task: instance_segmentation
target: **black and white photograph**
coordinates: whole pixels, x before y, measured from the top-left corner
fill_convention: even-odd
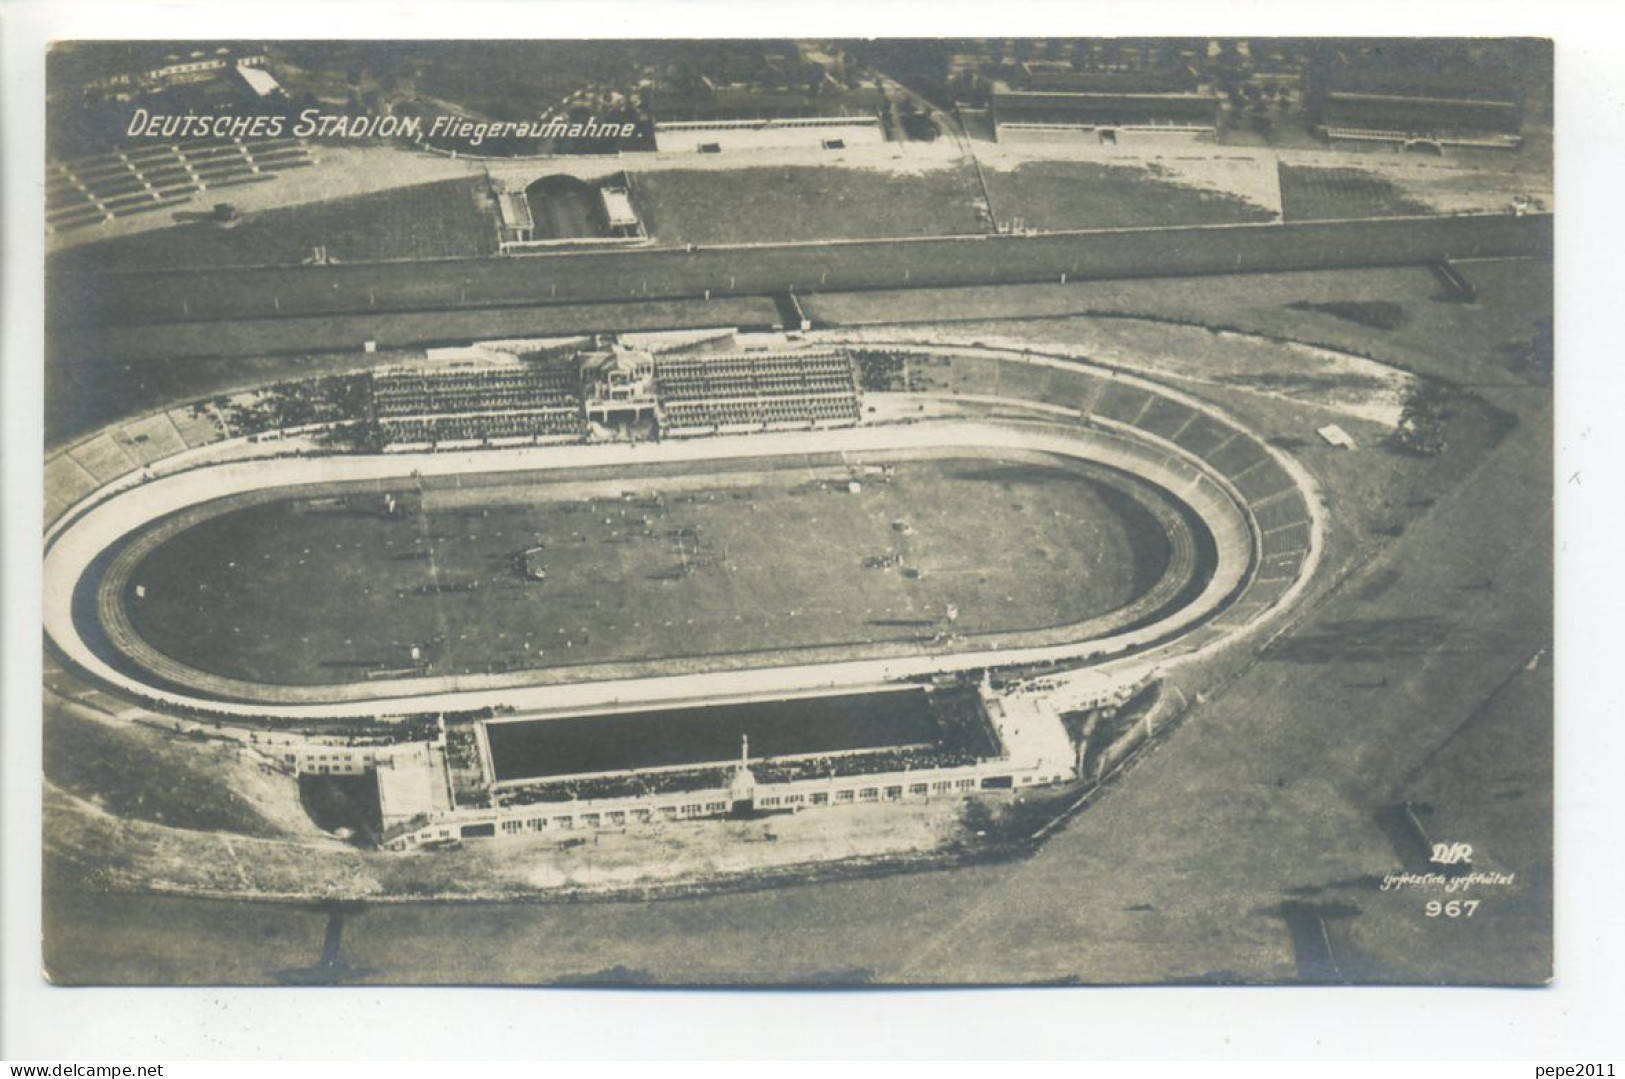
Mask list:
[[[42,831],[43,970],[55,985],[969,986],[974,985],[1545,985],[1553,975],[1554,50],[1544,38],[983,37],[574,40],[61,40],[46,55]]]
[[[1607,19],[1498,1],[1119,10],[1097,3],[774,5],[353,0],[225,7],[0,0],[0,347],[4,586],[0,726],[0,1060],[56,1066],[29,1075],[188,1079],[187,1060],[355,1062],[408,1079],[448,1060],[576,1058],[1255,1061],[1441,1062],[1437,1078],[1607,1079],[1624,992],[1618,667],[1625,389],[1616,361],[1625,52]]]

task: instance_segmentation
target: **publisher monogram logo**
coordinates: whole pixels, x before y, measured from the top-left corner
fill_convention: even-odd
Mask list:
[[[1470,864],[1473,849],[1470,844],[1459,842],[1453,843],[1434,843],[1430,860],[1433,864],[1447,865]]]

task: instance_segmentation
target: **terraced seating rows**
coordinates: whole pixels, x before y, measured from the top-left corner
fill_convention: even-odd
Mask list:
[[[1309,555],[1312,535],[1310,511],[1294,480],[1264,444],[1257,439],[1188,404],[1129,381],[1086,370],[1053,369],[1044,383],[1007,378],[1005,373],[1021,365],[1005,361],[999,379],[999,396],[1011,396],[1011,389],[1042,385],[1041,401],[1078,408],[1083,419],[1128,426],[1173,443],[1209,465],[1233,485],[1251,509],[1258,531],[1256,578],[1210,631],[1218,635],[1252,620],[1279,600],[1298,578]],[[1201,632],[1184,641],[1181,648],[1196,649],[1204,644]]]
[[[405,371],[376,375],[373,381],[374,412],[380,419],[398,416],[464,412],[490,412],[516,408],[575,407],[577,402],[573,373],[562,367],[524,366],[473,371],[433,372]]]
[[[858,403],[856,374],[850,358],[843,350],[701,358],[691,357],[657,359],[655,371],[655,389],[662,408],[663,426],[670,431],[848,424],[857,422],[862,412]]]
[[[270,180],[276,172],[313,165],[316,160],[302,141],[288,138],[250,142],[239,140],[204,140],[125,149],[69,163],[51,162],[47,169],[46,200],[46,225],[55,232],[79,229],[172,206],[209,190]]]
[[[393,419],[383,425],[384,439],[393,444],[479,443],[489,440],[570,437],[580,437],[586,433],[586,426],[576,409],[565,410]]]

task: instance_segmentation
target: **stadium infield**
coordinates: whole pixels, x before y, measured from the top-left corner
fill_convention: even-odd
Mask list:
[[[953,637],[1033,632],[1111,616],[1151,591],[1169,569],[1172,547],[1154,489],[1110,469],[1054,460],[952,456],[896,461],[889,476],[862,476],[857,492],[847,489],[853,470],[835,458],[795,458],[736,472],[708,465],[694,474],[571,483],[550,475],[525,483],[464,477],[397,493],[398,513],[387,513],[376,485],[201,507],[196,520],[160,522],[128,574],[109,574],[136,634],[159,653],[208,674],[265,684],[307,685],[365,681],[382,673],[463,674],[843,646],[908,645],[929,649]],[[528,579],[522,568],[524,551],[540,549],[546,580]]]

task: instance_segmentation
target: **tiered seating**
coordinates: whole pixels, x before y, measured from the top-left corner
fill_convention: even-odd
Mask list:
[[[751,354],[705,358],[691,357],[660,358],[656,363],[655,386],[662,411],[663,425],[667,430],[849,425],[857,422],[861,416],[854,368],[846,352],[831,350],[815,352]]]
[[[515,409],[576,408],[578,403],[572,371],[562,366],[526,366],[456,369],[440,372],[412,369],[381,373],[373,378],[373,403],[378,418],[464,412],[494,412]]]
[[[514,440],[579,438],[587,432],[571,368],[555,365],[515,364],[511,366],[462,367],[438,371],[416,368],[377,373],[372,380],[373,413],[383,443],[440,444]]]
[[[1294,583],[1308,554],[1311,538],[1309,510],[1294,480],[1261,442],[1188,405],[1126,382],[1096,379],[1100,386],[1086,396],[1085,411],[1090,417],[1125,424],[1170,441],[1203,460],[1235,486],[1253,514],[1259,532],[1259,573],[1246,594],[1221,620],[1228,625],[1242,624],[1266,609]]]
[[[905,771],[962,767],[977,763],[977,753],[967,749],[936,746],[928,747],[920,746],[766,761],[753,764],[752,772],[761,783],[777,783],[831,777],[855,776]]]
[[[100,224],[112,219],[150,212],[185,201],[205,191],[272,179],[277,172],[316,163],[305,144],[297,139],[283,138],[251,142],[224,139],[202,140],[128,148],[70,163],[52,162],[47,168],[46,213],[48,227],[60,232]]]
[[[1187,423],[1192,422],[1197,413],[1192,409],[1176,401],[1167,398],[1159,397],[1153,400],[1137,424],[1140,428],[1165,439],[1171,439],[1177,434],[1183,431]]]
[[[636,797],[701,790],[713,790],[726,786],[731,777],[731,769],[714,767],[577,779],[545,780],[504,789],[499,796],[504,805],[526,805],[544,803]]]
[[[587,432],[586,424],[575,409],[567,411],[517,412],[482,415],[458,415],[427,418],[410,418],[388,421],[382,426],[386,441],[392,443],[433,444],[479,442],[498,439],[517,439],[579,437]]]
[[[1094,405],[1093,413],[1111,420],[1128,424],[1135,424],[1143,412],[1147,410],[1154,396],[1145,390],[1130,384],[1114,382],[1104,390]]]
[[[1296,491],[1292,478],[1272,459],[1264,458],[1240,474],[1232,477],[1238,488],[1252,505],[1267,504],[1272,498]]]

